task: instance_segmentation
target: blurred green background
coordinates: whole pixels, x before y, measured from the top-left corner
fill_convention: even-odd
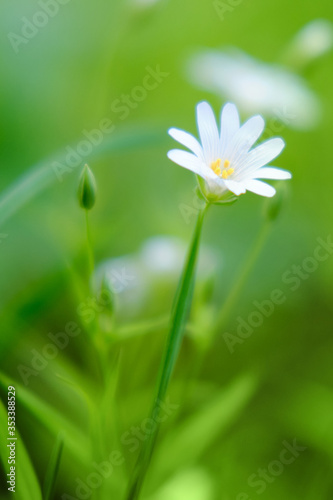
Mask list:
[[[76,307],[88,293],[80,283],[85,253],[85,221],[76,197],[80,165],[58,180],[52,167],[56,157],[61,163],[67,149],[84,139],[84,132],[99,128],[102,119],[111,120],[115,129],[86,157],[98,183],[98,199],[90,217],[96,263],[126,255],[137,255],[146,239],[159,235],[178,237],[188,242],[196,219],[184,220],[181,205],[193,206],[195,177],[167,160],[166,152],[176,146],[166,133],[172,125],[195,133],[195,103],[207,99],[218,113],[223,102],[222,98],[194,87],[185,76],[186,59],[200,49],[234,46],[267,63],[278,62],[296,32],[314,18],[332,19],[332,1],[244,0],[225,14],[222,22],[212,2],[162,0],[153,5],[140,6],[126,1],[67,1],[29,41],[13,47],[9,33],[20,34],[25,18],[31,20],[40,7],[36,1],[3,1],[1,8],[2,39],[0,48],[2,64],[0,178],[0,223],[1,385],[4,402],[8,383],[17,388],[17,426],[39,483],[43,483],[49,458],[59,431],[65,430],[64,449],[54,498],[76,497],[77,477],[86,482],[94,461],[100,462],[114,450],[119,450],[125,460],[99,488],[91,488],[91,499],[123,498],[138,453],[120,440],[132,427],[140,425],[149,410],[167,329],[164,320],[170,310],[178,276],[169,274],[145,281],[148,292],[135,311],[115,312],[116,334],[110,336],[110,375],[104,425],[108,431],[98,459],[90,451],[90,437],[94,444],[97,425],[94,418],[104,411],[99,401],[91,417],[82,391],[100,396],[99,365]],[[186,336],[170,392],[170,400],[179,406],[163,426],[143,497],[152,500],[245,500],[257,498],[259,487],[249,484],[249,478],[279,459],[285,441],[306,447],[293,462],[269,473],[261,499],[331,499],[333,495],[332,467],[333,455],[332,281],[333,259],[331,255],[292,292],[281,276],[313,254],[319,237],[325,240],[332,234],[332,168],[333,56],[331,52],[307,68],[303,76],[322,101],[323,113],[320,124],[308,132],[284,128],[281,134],[287,145],[277,165],[292,172],[287,199],[224,330],[219,333],[203,359],[201,370],[196,369],[209,323],[222,305],[263,223],[263,199],[250,193],[230,207],[211,207],[204,228],[203,243],[217,255],[218,267],[208,278],[200,272],[191,323],[192,331]],[[62,332],[70,320],[79,324],[83,331],[25,386],[17,368],[20,364],[31,367],[32,348],[41,352],[50,332]],[[287,299],[231,354],[222,333],[236,333],[238,316],[246,319],[254,309],[253,302],[266,300],[276,287],[282,290]],[[142,84],[149,67],[166,73],[159,85],[129,108],[125,120],[114,108],[116,100]],[[1,466],[1,498],[7,498],[6,467]],[[27,488],[16,495],[17,499],[38,498]],[[135,293],[142,293],[139,280]]]

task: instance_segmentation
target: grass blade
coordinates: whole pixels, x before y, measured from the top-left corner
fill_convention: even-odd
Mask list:
[[[56,442],[51,455],[50,460],[45,477],[43,488],[43,500],[52,500],[54,494],[61,458],[64,445],[64,437],[61,431],[58,435]]]
[[[29,391],[21,385],[15,382],[15,386],[17,391],[17,400],[37,418],[51,434],[57,436],[59,431],[63,430],[66,436],[66,445],[69,451],[81,462],[86,464],[90,456],[89,449],[89,444],[87,439],[83,433],[79,431],[75,425],[71,423],[56,410],[43,401],[37,396]],[[12,382],[4,375],[0,372],[0,385],[6,390],[7,386]]]
[[[23,500],[42,500],[42,496],[39,484],[32,463],[21,438],[17,430],[15,431],[16,443],[16,461],[15,465],[16,481],[14,497]],[[0,457],[7,475],[9,471],[8,458],[8,450],[7,445],[8,441],[6,432],[7,428],[7,410],[0,400]]]
[[[258,386],[258,377],[250,373],[246,373],[238,377],[230,383],[231,384],[221,390],[201,408],[193,415],[189,417],[171,433],[167,437],[161,444],[156,459],[156,467],[153,475],[159,482],[170,474],[185,466],[192,465],[238,417],[255,393]]]

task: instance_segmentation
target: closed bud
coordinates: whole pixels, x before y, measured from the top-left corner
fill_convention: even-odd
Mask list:
[[[81,174],[79,182],[78,197],[80,206],[84,209],[89,210],[94,206],[96,198],[96,192],[97,190],[95,178],[91,170],[86,163]]]

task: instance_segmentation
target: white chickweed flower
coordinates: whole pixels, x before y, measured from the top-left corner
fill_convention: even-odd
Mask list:
[[[251,150],[263,131],[265,123],[262,117],[258,115],[249,119],[241,127],[237,107],[233,104],[229,103],[224,106],[221,113],[221,129],[219,134],[213,110],[207,102],[202,102],[197,105],[197,124],[201,143],[192,135],[179,129],[171,128],[168,133],[181,144],[191,150],[191,152],[175,149],[168,152],[168,157],[174,162],[198,175],[205,182],[199,182],[202,192],[208,201],[215,202],[228,201],[228,196],[230,192],[237,196],[248,191],[271,198],[276,192],[274,188],[258,179],[291,179],[290,172],[271,166],[266,166],[280,154],[285,145],[284,141],[280,138],[272,138]]]
[[[308,23],[299,31],[291,42],[287,52],[288,60],[298,68],[303,67],[330,51],[333,46],[333,26],[332,22],[326,19],[315,19]]]
[[[232,49],[221,51],[211,49],[200,51],[190,58],[187,68],[188,77],[191,83],[207,91],[214,93],[226,101],[232,101],[237,105],[240,111],[249,116],[257,112],[268,118],[274,118],[289,127],[302,130],[311,129],[317,125],[321,116],[321,103],[318,97],[309,87],[304,79],[287,68],[276,64],[269,64],[258,60],[236,49]]]

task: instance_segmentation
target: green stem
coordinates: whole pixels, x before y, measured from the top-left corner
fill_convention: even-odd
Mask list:
[[[152,456],[159,428],[159,420],[158,415],[160,411],[160,405],[165,399],[171,378],[182,342],[186,322],[190,310],[194,285],[195,273],[201,232],[204,216],[208,205],[206,205],[199,213],[191,244],[179,283],[171,319],[171,325],[158,380],[157,390],[150,416],[155,423],[153,430],[148,436],[142,447],[134,472],[133,476],[127,496],[127,500],[138,500],[145,477],[147,473]]]
[[[89,219],[89,212],[86,208],[85,213],[86,228],[87,246],[88,262],[89,268],[88,266],[89,272],[89,279],[93,276],[94,270],[94,256],[93,252],[91,235]]]
[[[105,457],[105,436],[104,415],[101,409],[104,403],[108,372],[108,352],[106,346],[105,337],[99,326],[99,320],[96,316],[92,324],[91,335],[92,344],[96,353],[100,380],[99,383],[101,391],[97,391],[93,400],[93,406],[91,410],[91,418],[92,438],[94,459],[98,462]],[[87,256],[88,266],[88,293],[91,293],[91,287],[94,289],[92,281],[94,276],[94,254],[92,242],[89,215],[89,210],[85,209],[86,235]],[[96,492],[92,494],[97,498]]]
[[[184,389],[185,400],[188,400],[192,397],[196,383],[203,366],[207,354],[212,347],[215,337],[225,326],[237,302],[245,284],[257,260],[264,245],[272,224],[271,221],[265,221],[260,230],[247,259],[242,267],[238,276],[235,281],[233,286],[221,310],[215,325],[207,326],[206,331],[207,338],[205,343],[200,346],[200,351],[197,353],[196,358],[192,365],[192,370],[191,374],[188,378],[188,382]]]
[[[245,284],[260,254],[269,233],[271,226],[271,221],[265,221],[265,222],[260,230],[252,248],[242,268],[238,277],[234,283],[232,288],[222,308],[217,320],[215,331],[218,332],[224,327],[239,298]]]
[[[98,318],[94,318],[92,325],[92,336],[95,348],[101,365],[100,367],[102,372],[101,375],[104,381],[105,369],[106,365],[105,344],[105,340],[104,336],[99,327],[99,323]],[[92,281],[94,274],[95,265],[94,262],[94,254],[91,235],[89,216],[89,210],[85,209],[86,235],[87,254],[88,268],[88,293],[92,292],[91,291],[91,285],[94,290]]]

